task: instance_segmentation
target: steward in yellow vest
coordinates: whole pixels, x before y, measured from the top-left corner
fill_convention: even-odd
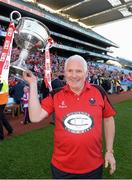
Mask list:
[[[7,83],[7,82],[4,81],[3,83],[0,83],[1,84],[0,93],[0,105],[7,104],[8,100],[8,93],[9,87]]]

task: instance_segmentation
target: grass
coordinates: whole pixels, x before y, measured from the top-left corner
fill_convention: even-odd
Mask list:
[[[118,104],[115,107],[117,111],[117,115],[115,119],[116,125],[116,134],[114,147],[115,151],[115,155],[117,163],[117,170],[116,172],[111,178],[126,179],[131,179],[132,177],[132,170],[131,166],[132,160],[132,117],[132,99],[128,100]],[[108,178],[110,178],[107,174],[105,177]]]
[[[28,179],[32,178],[33,179],[46,178],[50,178],[50,167],[49,165],[51,157],[52,152],[53,140],[53,127],[49,126],[51,127],[46,127],[43,129],[35,130],[29,133],[13,138],[9,140],[6,140],[0,144],[0,179]]]
[[[53,146],[53,126],[49,126],[42,129],[37,130],[33,130],[33,131],[20,136],[15,137],[11,139],[4,140],[0,145],[0,179],[47,179],[51,178],[50,169],[50,163]],[[116,173],[112,176],[108,174],[107,170],[104,170],[104,179],[128,179],[132,178],[131,161],[132,163],[132,123],[131,119],[132,105],[132,100],[130,100],[117,104],[115,107],[118,113],[115,119],[116,125],[116,129],[115,148],[114,146],[115,151],[115,155],[117,162],[117,169]]]

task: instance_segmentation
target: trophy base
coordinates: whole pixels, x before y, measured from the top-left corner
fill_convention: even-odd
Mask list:
[[[26,71],[26,69],[24,69],[24,68],[13,65],[11,66],[10,67],[10,72],[15,75],[17,75],[17,74],[21,76],[22,76],[24,71]]]

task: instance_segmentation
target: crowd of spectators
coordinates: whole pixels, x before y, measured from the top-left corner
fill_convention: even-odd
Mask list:
[[[132,87],[132,85],[128,85],[132,83],[132,72],[126,73],[122,70],[120,68],[116,67],[114,69],[109,65],[104,64],[100,64],[93,62],[88,62],[88,81],[92,83],[100,85],[109,93],[119,93],[126,90],[130,90]],[[123,86],[123,82],[126,82],[126,86]]]

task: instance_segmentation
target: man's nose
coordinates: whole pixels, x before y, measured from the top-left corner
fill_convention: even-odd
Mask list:
[[[77,75],[77,74],[74,70],[72,73],[72,77],[76,77]]]

